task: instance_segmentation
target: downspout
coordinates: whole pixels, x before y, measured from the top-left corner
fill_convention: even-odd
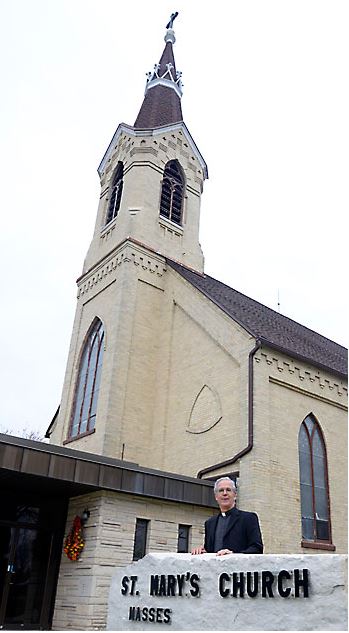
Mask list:
[[[201,478],[205,475],[220,468],[224,468],[233,464],[239,459],[251,451],[253,447],[254,431],[253,405],[254,399],[254,380],[253,361],[255,353],[261,348],[262,344],[261,340],[257,339],[254,348],[249,352],[248,363],[248,443],[246,447],[231,458],[227,460],[205,468],[199,471],[196,478]]]

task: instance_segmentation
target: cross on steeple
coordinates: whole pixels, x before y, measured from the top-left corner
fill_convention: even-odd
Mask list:
[[[179,12],[171,13],[164,39],[166,44],[159,62],[154,66],[154,70],[148,73],[143,103],[134,124],[135,128],[155,128],[183,121],[181,106],[182,86],[181,73],[177,71],[173,51],[173,45],[175,42],[175,34],[172,25]]]
[[[166,24],[166,29],[172,29],[174,20],[178,16],[178,12],[176,12],[171,14],[170,19],[167,25]]]

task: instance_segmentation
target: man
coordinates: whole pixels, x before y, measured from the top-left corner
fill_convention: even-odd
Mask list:
[[[204,545],[192,550],[192,554],[198,554],[216,552],[218,556],[235,553],[258,554],[263,553],[263,543],[257,515],[254,513],[242,511],[235,507],[236,497],[237,496],[235,484],[230,478],[222,477],[215,482],[214,491],[216,500],[221,511],[219,515],[211,517],[205,522],[205,540]]]

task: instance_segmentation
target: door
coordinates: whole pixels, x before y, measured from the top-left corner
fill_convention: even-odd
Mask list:
[[[0,551],[1,559],[0,582],[0,594],[1,598],[0,611],[0,626],[6,629],[10,628],[19,629],[41,628],[43,623],[41,617],[45,600],[45,589],[51,545],[51,536],[46,532],[32,527],[0,526]]]
[[[0,505],[0,629],[11,630],[50,629],[59,564],[62,548],[62,542],[66,511],[66,502],[52,498],[48,500],[42,496],[40,500],[31,498],[27,495],[11,494],[7,493]]]

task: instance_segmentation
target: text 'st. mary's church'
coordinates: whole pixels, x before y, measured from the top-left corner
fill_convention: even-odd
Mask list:
[[[226,474],[237,480],[239,507],[258,512],[266,553],[346,553],[347,543],[347,357],[345,348],[205,274],[199,237],[200,205],[207,166],[183,119],[181,104],[181,74],[177,71],[173,52],[174,36],[172,16],[165,35],[165,46],[159,62],[148,75],[144,99],[133,127],[120,123],[98,168],[101,186],[96,225],[78,283],[77,307],[59,411],[47,431],[51,445],[0,436],[0,474],[5,473],[7,508],[12,520],[20,506],[38,509],[38,548],[29,550],[35,558],[35,613],[26,607],[21,615],[7,616],[7,592],[0,616],[25,628],[28,614],[30,628],[80,629],[105,627],[109,583],[115,566],[124,566],[153,550],[185,552],[203,543],[203,521],[216,510],[211,480]],[[73,564],[62,552],[62,541],[75,519],[86,510],[85,547],[79,564]],[[5,549],[8,587],[12,586],[10,556]],[[14,529],[30,529],[19,517]]]

